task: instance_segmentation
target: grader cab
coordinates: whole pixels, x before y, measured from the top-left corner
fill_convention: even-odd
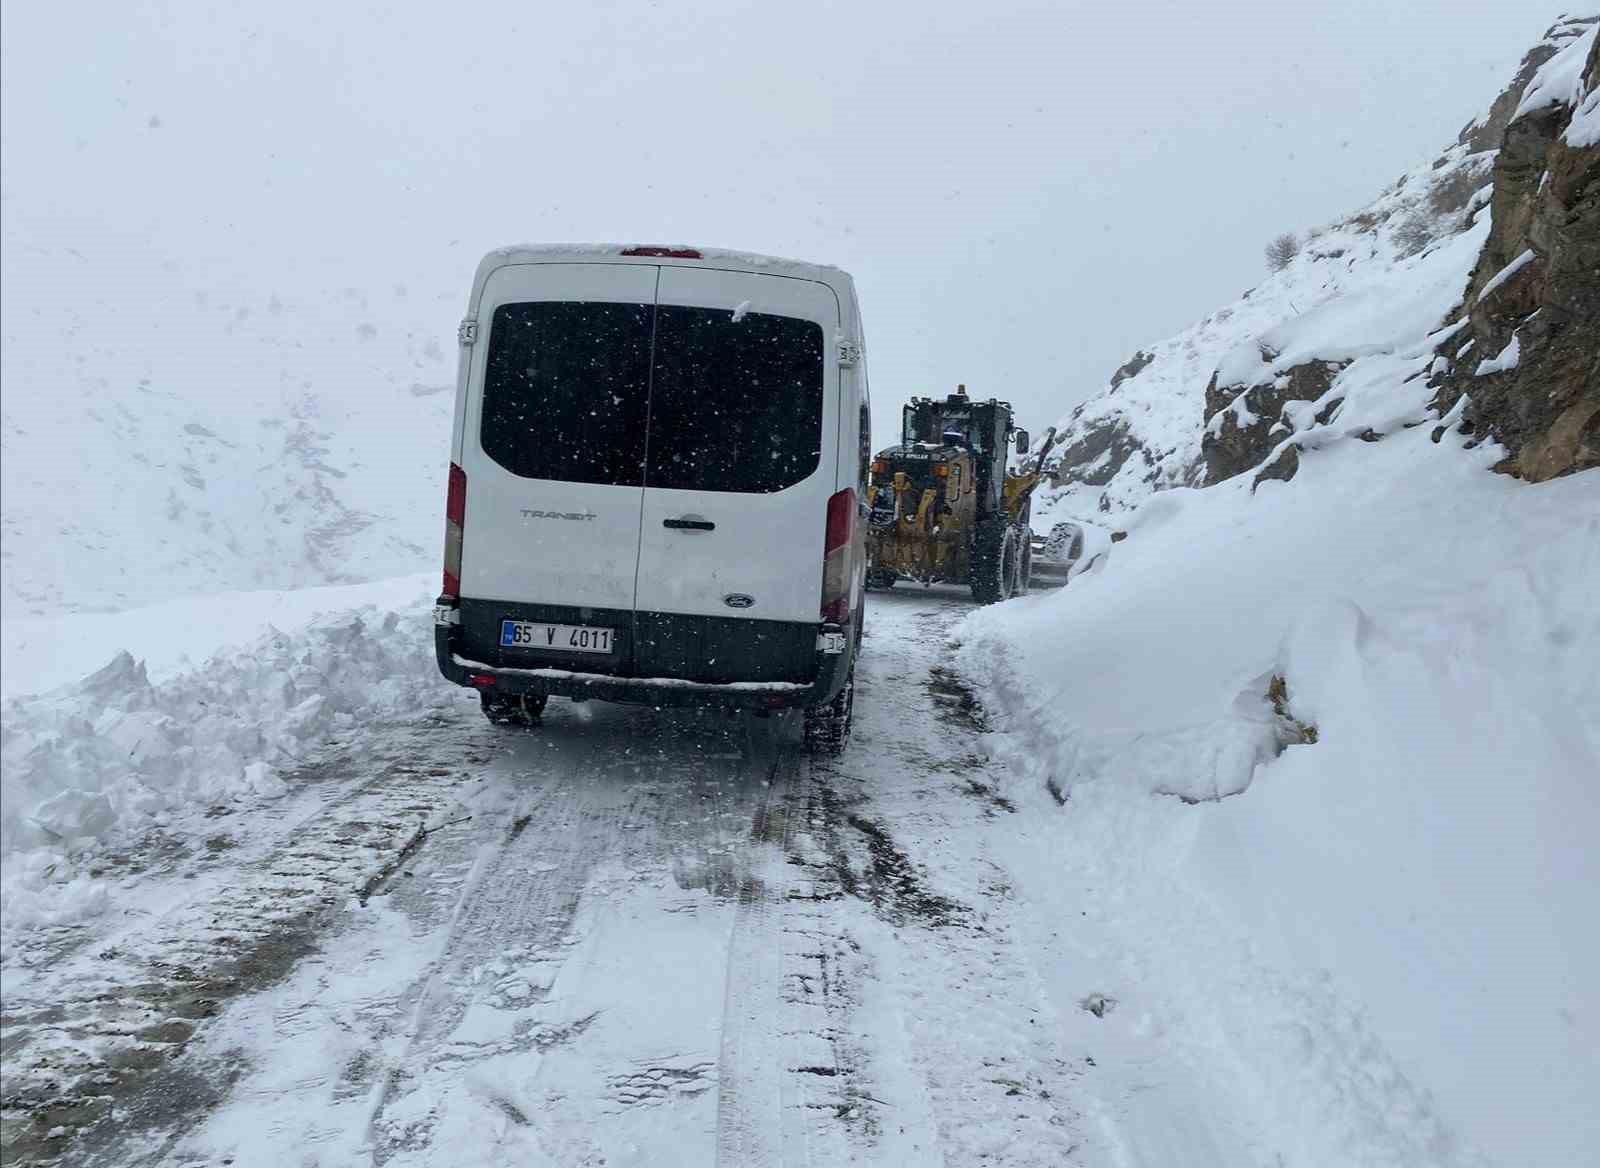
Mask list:
[[[1032,465],[1018,473],[1007,473],[1010,450],[1028,453],[1028,434],[1013,427],[1011,404],[994,399],[975,401],[960,387],[945,399],[913,398],[903,409],[902,443],[878,453],[871,466],[867,585],[874,588],[891,588],[898,580],[968,584],[976,602],[992,603],[1026,591],[1031,570],[1030,496],[1040,480],[1044,460],[1055,442],[1052,428]]]

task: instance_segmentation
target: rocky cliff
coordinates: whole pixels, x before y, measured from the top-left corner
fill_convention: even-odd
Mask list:
[[[1113,375],[1107,388],[1062,420],[1064,442],[1044,514],[1114,512],[1135,506],[1155,490],[1214,483],[1250,471],[1260,480],[1292,478],[1304,451],[1342,439],[1380,440],[1388,431],[1442,418],[1506,446],[1505,470],[1540,479],[1594,464],[1600,409],[1596,308],[1600,296],[1600,78],[1596,72],[1595,28],[1600,17],[1562,19],[1530,50],[1504,91],[1441,155],[1412,170],[1357,214],[1274,245],[1279,271],[1177,337],[1143,349]]]
[[[1434,376],[1439,410],[1459,409],[1462,430],[1500,442],[1508,457],[1496,468],[1535,481],[1600,465],[1600,42],[1592,32],[1575,36],[1540,69],[1509,117],[1493,168],[1492,227],[1463,295],[1467,326],[1445,343]],[[1592,19],[1559,26],[1555,31],[1593,29]]]

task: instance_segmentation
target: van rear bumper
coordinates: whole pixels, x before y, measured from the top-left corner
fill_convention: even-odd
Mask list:
[[[828,703],[843,689],[854,655],[854,624],[821,626],[821,633],[841,635],[844,651],[815,654],[816,668],[811,682],[758,681],[709,683],[669,677],[629,677],[550,667],[516,667],[482,662],[459,652],[459,625],[435,622],[436,657],[440,671],[450,682],[482,692],[510,696],[533,694],[661,706],[711,706],[756,709],[808,708]]]

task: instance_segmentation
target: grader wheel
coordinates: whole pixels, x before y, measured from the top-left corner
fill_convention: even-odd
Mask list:
[[[975,534],[970,579],[972,597],[980,604],[995,603],[1021,594],[1026,588],[1025,574],[1031,566],[1023,538],[1016,525],[1000,517],[982,523]]]

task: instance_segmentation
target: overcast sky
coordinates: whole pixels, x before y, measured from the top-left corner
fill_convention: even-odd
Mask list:
[[[63,281],[114,288],[129,301],[218,289],[315,301],[350,288],[403,289],[449,341],[478,255],[505,242],[609,239],[727,246],[835,263],[856,274],[862,297],[880,439],[887,441],[901,399],[966,382],[976,393],[1009,396],[1036,429],[1094,390],[1141,343],[1169,335],[1261,278],[1266,240],[1355,210],[1405,169],[1435,153],[1496,94],[1525,50],[1565,7],[1539,0],[1375,0],[1100,3],[620,2],[383,6],[277,0],[269,4],[6,4],[3,29],[4,215],[7,248],[43,256],[69,244],[81,255]],[[11,336],[46,267],[23,280],[8,256],[5,311]]]

